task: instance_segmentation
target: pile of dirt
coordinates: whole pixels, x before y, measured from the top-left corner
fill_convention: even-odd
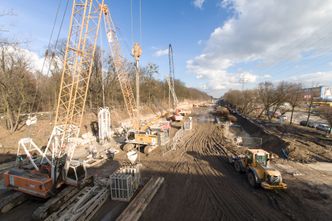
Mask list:
[[[271,126],[270,129],[273,133],[280,134],[285,141],[289,144],[286,149],[290,159],[301,162],[309,163],[318,161],[323,162],[332,162],[332,139],[324,136],[322,132],[309,128],[303,128],[298,126],[288,125],[277,125],[275,126]]]
[[[262,138],[262,148],[276,154],[282,158],[288,158],[291,160],[305,163],[309,163],[318,161],[323,162],[332,162],[332,139],[324,136],[321,132],[308,128],[303,128],[291,125],[281,125],[277,123],[265,122],[261,122],[259,123],[236,113],[234,113],[238,119],[237,123],[252,137],[258,137]]]
[[[280,157],[284,157],[282,150],[286,148],[289,144],[279,136],[270,132],[264,128],[264,127],[245,117],[237,114],[238,113],[232,113],[236,116],[237,120],[237,123],[241,125],[241,127],[252,137],[262,138],[262,145],[261,147],[266,150],[274,153]]]

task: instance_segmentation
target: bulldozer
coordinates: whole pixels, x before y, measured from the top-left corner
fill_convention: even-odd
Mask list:
[[[252,187],[257,187],[261,186],[262,188],[270,190],[283,189],[287,189],[287,184],[284,183],[282,179],[281,173],[270,165],[271,158],[271,154],[265,150],[259,149],[247,149],[244,154],[239,155],[232,158],[231,161],[234,165],[235,170],[240,173],[246,172],[249,183]]]

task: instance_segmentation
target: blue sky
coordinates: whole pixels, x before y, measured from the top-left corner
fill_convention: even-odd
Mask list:
[[[330,85],[332,80],[332,59],[330,38],[332,40],[332,2],[326,1],[294,0],[290,2],[285,0],[276,1],[270,0],[171,0],[142,0],[142,36],[140,40],[139,23],[139,0],[132,0],[133,16],[134,38],[131,37],[131,0],[107,0],[114,22],[119,29],[123,54],[130,59],[130,49],[134,41],[140,41],[143,49],[141,64],[156,63],[160,68],[159,78],[163,78],[168,72],[168,57],[165,53],[169,43],[173,45],[175,69],[175,75],[189,86],[196,87],[205,91],[214,96],[219,96],[229,89],[241,89],[241,79],[245,81],[245,88],[250,88],[265,80],[276,82],[286,80],[303,83],[307,86],[318,84]],[[0,12],[13,11],[15,16],[0,16],[0,31],[0,36],[17,41],[28,41],[23,47],[41,58],[47,45],[59,1],[61,1],[60,15],[64,11],[66,0],[1,0]],[[66,21],[60,37],[65,38],[67,34],[70,9],[66,17]]]

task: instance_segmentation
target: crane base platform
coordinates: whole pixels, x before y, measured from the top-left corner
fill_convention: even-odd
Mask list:
[[[13,168],[3,174],[4,178],[5,186],[10,189],[16,190],[22,192],[35,196],[43,198],[47,198],[50,196],[49,194],[52,187],[52,180],[50,176],[48,175],[35,170],[26,170],[17,168]]]

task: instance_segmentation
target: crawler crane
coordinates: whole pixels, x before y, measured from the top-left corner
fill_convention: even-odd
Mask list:
[[[90,78],[92,70],[97,40],[102,13],[101,7],[105,4],[103,0],[74,0],[73,2],[69,28],[63,64],[63,68],[57,105],[54,126],[45,151],[43,151],[33,142],[31,138],[24,138],[19,141],[18,155],[25,154],[27,157],[28,164],[23,164],[4,173],[5,185],[9,188],[14,189],[31,195],[46,198],[55,193],[62,184],[67,184],[77,186],[86,180],[86,172],[84,164],[80,161],[72,159],[75,149],[78,144],[77,139],[79,135],[83,117]],[[40,157],[31,157],[36,153],[40,154]]]
[[[167,77],[167,81],[169,88],[169,92],[172,96],[173,100],[173,104],[172,106],[174,110],[174,113],[170,116],[171,120],[178,122],[182,121],[184,117],[185,113],[178,108],[178,100],[177,96],[175,92],[175,85],[174,81],[175,77],[174,72],[174,64],[173,53],[173,49],[171,44],[169,44],[168,56],[169,60],[169,76]],[[169,102],[170,104],[170,99]]]
[[[113,59],[113,64],[118,78],[128,114],[131,120],[133,129],[129,130],[126,136],[126,140],[125,144],[123,148],[125,151],[129,151],[135,148],[139,148],[142,146],[144,149],[144,153],[148,153],[154,149],[158,146],[166,144],[169,140],[169,127],[165,126],[159,128],[155,130],[150,130],[150,124],[160,117],[157,117],[153,120],[145,125],[140,125],[138,117],[138,109],[127,71],[123,64],[125,64],[121,53],[119,41],[116,34],[116,30],[110,14],[107,7],[104,7],[103,10],[105,20],[107,37],[108,41],[109,47],[111,51]],[[137,64],[137,60],[141,55],[141,50],[140,46],[136,43],[133,49],[133,55],[135,58]]]
[[[78,160],[74,160],[73,156],[78,143],[78,139],[83,118],[90,79],[102,15],[104,15],[104,20],[107,30],[107,38],[113,57],[114,64],[123,95],[127,111],[132,121],[134,130],[129,132],[127,138],[127,144],[132,147],[142,145],[146,147],[145,150],[149,150],[156,145],[166,142],[163,135],[168,133],[167,129],[148,133],[140,128],[139,122],[137,116],[137,109],[135,99],[133,93],[120,51],[120,47],[108,7],[104,4],[104,0],[74,0],[73,2],[65,53],[61,80],[55,119],[53,129],[45,150],[43,151],[35,144],[31,138],[24,138],[19,141],[19,145],[17,153],[20,160],[25,155],[27,157],[20,162],[18,166],[4,173],[4,180],[7,188],[19,191],[35,196],[43,198],[47,198],[56,193],[59,187],[63,184],[78,186],[85,182],[87,178],[85,166],[83,162]]]

